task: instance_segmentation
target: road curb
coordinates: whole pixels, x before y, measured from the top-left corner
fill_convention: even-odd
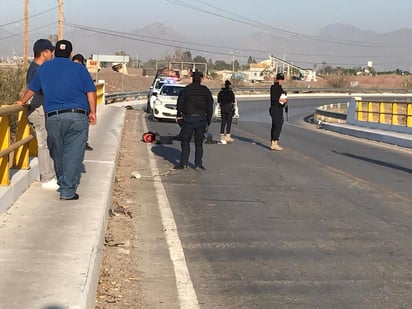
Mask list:
[[[29,187],[32,182],[39,179],[38,158],[30,158],[30,168],[27,170],[11,170],[12,176],[10,185],[4,187],[0,187],[0,214],[7,210],[12,204],[16,202],[23,193]]]
[[[312,122],[316,124],[320,128],[339,133],[356,137],[375,141],[393,145],[396,145],[407,148],[412,148],[412,136],[405,134],[395,132],[364,128],[351,125],[325,122],[312,118]]]

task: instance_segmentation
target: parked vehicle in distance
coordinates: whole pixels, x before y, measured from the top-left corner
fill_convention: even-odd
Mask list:
[[[172,84],[166,83],[165,82],[158,93],[152,95],[153,117],[154,120],[157,121],[160,119],[175,119],[177,114],[177,99],[179,95],[182,90],[186,85],[182,84]]]

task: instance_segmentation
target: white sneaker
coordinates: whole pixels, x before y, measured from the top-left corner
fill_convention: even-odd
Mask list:
[[[57,183],[57,179],[55,178],[52,179],[46,182],[42,182],[41,187],[45,189],[51,189],[55,190],[59,189],[59,185]]]

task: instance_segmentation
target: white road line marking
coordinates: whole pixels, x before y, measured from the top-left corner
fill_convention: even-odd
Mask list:
[[[108,161],[96,160],[84,160],[83,162],[99,163],[104,164],[114,165],[116,164],[112,161]]]
[[[193,309],[200,308],[197,297],[187,266],[181,242],[179,237],[177,228],[167,195],[161,179],[160,178],[154,181],[154,186],[156,190],[158,205],[165,234],[171,260],[173,264],[175,274],[177,290],[180,306],[181,309]],[[159,175],[159,171],[153,154],[151,150],[151,144],[146,144],[147,148],[150,166],[152,171],[152,175]],[[148,130],[144,115],[143,113],[142,118],[143,129],[146,133]]]

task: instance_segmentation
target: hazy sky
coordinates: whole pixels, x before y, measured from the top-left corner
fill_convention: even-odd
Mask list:
[[[187,38],[194,43],[211,44],[207,49],[216,51],[212,44],[221,46],[230,41],[234,49],[249,33],[266,32],[276,35],[300,37],[314,35],[323,27],[337,23],[350,25],[364,31],[373,31],[377,33],[386,33],[405,28],[412,29],[412,0],[291,0],[256,0],[252,1],[236,0],[70,0],[64,0],[64,27],[63,36],[76,42],[80,36],[88,42],[84,32],[77,35],[79,26],[95,27],[103,30],[128,32],[139,29],[154,23],[161,23],[177,32],[182,38]],[[58,0],[29,0],[29,39],[32,44],[36,38],[57,34]],[[20,34],[22,39],[24,0],[13,0],[12,6],[10,0],[0,0],[0,27],[16,34]],[[395,67],[399,64],[402,55],[411,54],[407,49],[394,52],[387,51]],[[303,49],[294,55],[289,52],[288,58],[297,61],[306,61],[302,55],[307,53]],[[340,64],[351,64],[364,63],[364,60],[341,59],[333,62]],[[330,51],[322,50],[319,57],[309,61],[314,63],[323,60]],[[370,52],[360,51],[357,55],[375,55],[375,49]],[[142,58],[156,57],[151,54],[144,56],[142,49],[138,50]],[[275,50],[284,56],[281,45],[277,45]],[[160,45],[155,48],[162,52],[168,48]],[[341,48],[339,57],[347,56]],[[399,44],[410,45],[410,42],[399,42]],[[117,50],[128,50],[119,45]],[[80,46],[81,50],[86,51],[86,46]],[[18,53],[21,48],[15,47]],[[246,57],[251,53],[244,52]],[[230,60],[228,55],[225,60]],[[408,59],[407,65],[411,66]],[[264,58],[268,53],[264,52]]]
[[[241,27],[242,31],[256,31],[255,27],[244,24],[251,21],[262,23],[274,27],[306,34],[313,34],[322,27],[334,23],[341,23],[353,25],[361,30],[371,30],[377,32],[388,32],[402,28],[412,28],[412,7],[411,0],[301,0],[288,1],[284,0],[256,0],[252,1],[230,0],[149,0],[63,0],[65,22],[71,23],[126,31],[141,28],[146,25],[155,22],[161,22],[167,25],[173,25],[175,29],[183,34],[191,33],[195,31],[214,31],[218,29],[230,32]],[[29,0],[29,11],[31,27],[40,27],[37,31],[46,33],[55,32],[56,24],[48,25],[57,20],[58,0]],[[22,31],[22,23],[24,0],[17,1],[0,0],[0,26],[7,25],[6,29],[10,31]],[[231,19],[243,21],[239,23]]]

